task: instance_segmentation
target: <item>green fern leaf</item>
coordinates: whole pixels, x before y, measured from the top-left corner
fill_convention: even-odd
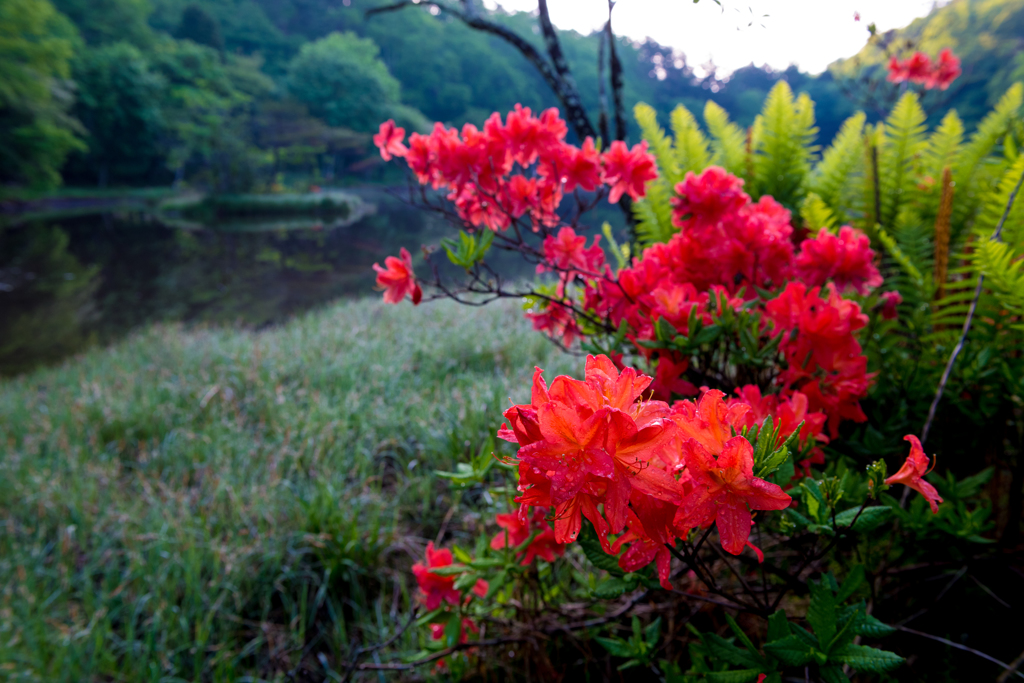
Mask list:
[[[704,108],[704,120],[711,137],[711,144],[713,152],[712,163],[720,166],[730,173],[744,178],[746,174],[746,136],[744,131],[736,124],[730,121],[726,110],[709,99]]]
[[[1005,161],[997,158],[992,154],[998,144],[1018,122],[1024,101],[1024,84],[1015,83],[1003,96],[992,111],[984,117],[960,153],[957,166],[954,170],[954,180],[956,184],[956,197],[954,201],[951,234],[951,244],[957,244],[980,207],[981,198],[1005,167]]]
[[[988,239],[992,236],[1008,205],[1013,192],[1024,173],[1024,154],[1020,156],[1003,174],[1001,179],[994,189],[986,194],[983,200],[984,206],[975,225],[975,232],[980,239]],[[1024,244],[1024,195],[1024,191],[1019,191],[1003,225],[1001,240],[1012,245]]]
[[[680,103],[673,111],[671,115],[671,123],[675,139],[675,156],[681,179],[689,171],[699,173],[710,164],[712,157],[708,142],[691,112]]]
[[[846,223],[850,221],[847,210],[851,203],[850,192],[855,185],[851,180],[859,176],[863,176],[865,159],[863,141],[862,137],[866,116],[863,112],[859,112],[846,120],[830,146],[823,154],[808,182],[808,191],[817,195],[829,208],[839,223]]]
[[[800,214],[804,227],[814,231],[820,228],[826,228],[832,230],[837,227],[837,220],[831,208],[816,194],[812,192],[808,193],[801,205]]]
[[[812,160],[818,148],[812,144],[818,130],[814,125],[814,104],[805,93],[795,99],[788,84],[781,80],[771,89],[761,112],[755,120],[753,132],[755,180],[751,184],[753,194],[759,196],[767,194],[792,210],[798,207],[803,198],[805,181],[810,172]]]
[[[885,131],[879,152],[879,182],[881,198],[881,213],[878,222],[891,230],[903,205],[910,200],[916,186],[921,154],[924,148],[925,114],[915,94],[908,92],[902,96],[886,121]]]
[[[665,179],[672,187],[682,179],[683,174],[680,170],[673,147],[672,141],[658,124],[656,111],[650,106],[642,102],[634,106],[634,116],[639,125],[643,138],[648,142],[649,150],[655,157],[658,167],[659,177]]]

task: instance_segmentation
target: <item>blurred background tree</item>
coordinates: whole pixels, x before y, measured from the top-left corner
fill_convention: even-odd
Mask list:
[[[83,146],[79,136],[81,128],[69,111],[74,102],[73,85],[70,80],[70,62],[78,37],[74,26],[46,0],[5,0],[0,6],[0,183],[18,182],[40,187],[56,186],[60,180],[59,172],[68,153]]]

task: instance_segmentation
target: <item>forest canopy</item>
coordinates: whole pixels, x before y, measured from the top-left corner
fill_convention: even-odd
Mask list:
[[[459,21],[418,8],[367,15],[384,0],[56,0],[6,0],[0,10],[0,183],[8,187],[150,185],[184,181],[214,190],[231,191],[265,187],[291,172],[322,178],[376,168],[367,135],[381,119],[394,118],[407,129],[426,129],[432,121],[481,124],[488,113],[520,103],[537,110],[559,103],[544,81],[519,52],[497,37],[474,30]],[[792,67],[782,71],[751,65],[726,75],[707,68],[697,71],[682,52],[652,42],[617,38],[616,49],[623,65],[625,108],[644,102],[665,118],[679,103],[696,112],[712,99],[741,127],[751,126],[766,94],[781,79],[816,102],[818,145],[829,142],[847,117],[860,108],[874,121],[887,102],[875,102],[884,90],[884,64],[888,54],[909,47],[953,46],[964,62],[964,78],[952,88],[923,101],[930,112],[954,105],[969,130],[1005,88],[1024,73],[1024,52],[1015,37],[1024,29],[1024,0],[955,0],[901,31],[874,36],[862,52],[815,77]],[[599,35],[562,31],[558,34],[587,109],[597,111]],[[488,18],[541,46],[534,15],[499,10],[487,12]],[[631,121],[628,138],[640,139]],[[287,136],[279,127],[288,119]]]

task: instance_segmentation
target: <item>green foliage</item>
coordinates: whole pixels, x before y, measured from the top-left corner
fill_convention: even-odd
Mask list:
[[[332,34],[315,42],[304,45],[288,68],[288,86],[291,93],[300,101],[309,106],[311,112],[333,126],[344,126],[357,131],[374,131],[384,119],[390,118],[391,107],[398,103],[400,95],[400,85],[379,57],[380,50],[372,40],[348,32]]]
[[[69,80],[72,51],[78,38],[74,28],[47,0],[5,0],[0,6],[0,182],[24,183],[37,187],[52,187],[60,183],[59,170],[70,151],[83,148],[79,137],[80,125],[68,114],[73,98]]]
[[[674,145],[679,181],[685,176],[687,172],[698,173],[708,166],[711,160],[711,153],[709,149],[708,142],[695,119],[688,109],[682,105],[678,105],[672,112],[671,121],[674,138]]]
[[[749,191],[754,198],[764,195],[770,195],[789,209],[797,209],[805,193],[804,184],[811,170],[811,163],[818,148],[813,143],[818,131],[814,124],[814,104],[804,92],[795,98],[788,84],[783,80],[774,86],[766,99],[761,113],[755,121],[752,132],[755,176],[750,181]]]
[[[902,96],[880,130],[878,174],[881,203],[881,212],[877,222],[888,228],[894,226],[901,209],[911,197],[920,168],[920,158],[925,148],[925,115],[915,94],[908,92]]]
[[[449,259],[453,264],[469,270],[485,257],[493,242],[495,232],[488,230],[484,230],[478,234],[470,234],[465,231],[460,232],[458,241],[447,238],[441,240],[441,244],[445,249]]]
[[[863,112],[859,112],[844,122],[838,134],[828,149],[826,149],[808,181],[808,190],[817,196],[835,214],[837,222],[842,223],[850,221],[849,206],[858,177],[863,177],[864,153],[863,131],[866,118]],[[812,224],[805,224],[809,227],[822,227]]]
[[[147,21],[150,10],[149,0],[53,0],[56,9],[72,21],[88,45],[100,45],[116,42],[129,42],[142,49],[153,37]]]
[[[670,202],[675,186],[683,177],[681,162],[686,160],[685,146],[673,143],[658,124],[655,109],[643,103],[638,103],[634,109],[634,115],[658,165],[659,177],[647,184],[646,198],[634,203],[634,214],[637,221],[636,232],[641,244],[645,246],[659,242],[665,242],[678,230],[672,223],[672,210]],[[685,127],[689,113],[684,108],[678,116],[680,125]]]
[[[714,156],[711,163],[720,166],[732,174],[741,176],[746,172],[747,162],[746,137],[743,130],[737,125],[729,120],[728,113],[720,106],[710,99],[706,104],[704,110],[704,119],[711,138],[711,144]]]
[[[121,177],[144,174],[160,155],[164,124],[160,103],[164,84],[161,78],[152,72],[143,54],[129,43],[112,43],[101,47],[86,49],[75,62],[74,76],[79,89],[75,113],[88,132],[87,144],[89,148],[81,162],[95,170],[102,187],[111,174]]]
[[[638,666],[650,666],[657,650],[660,637],[661,617],[657,618],[645,627],[641,626],[640,620],[634,616],[631,623],[632,633],[628,640],[616,637],[612,638],[598,636],[594,639],[614,657],[627,659],[616,668],[620,671]]]
[[[180,24],[175,32],[175,37],[182,40],[190,40],[198,44],[214,48],[219,51],[223,51],[225,46],[218,21],[199,5],[190,3],[183,12]]]

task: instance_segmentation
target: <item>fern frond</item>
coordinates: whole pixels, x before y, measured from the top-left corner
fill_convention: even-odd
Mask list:
[[[955,244],[965,235],[965,230],[979,209],[981,199],[994,180],[1005,167],[1005,161],[994,157],[992,153],[1000,142],[1018,123],[1024,101],[1024,84],[1015,83],[1003,96],[992,111],[982,119],[977,128],[961,151],[954,175],[958,199],[954,202],[952,225],[952,239]]]
[[[837,221],[832,209],[816,194],[810,191],[807,195],[801,205],[800,212],[800,216],[803,222],[803,226],[815,232],[818,228],[826,228],[832,231],[837,225]]]
[[[672,213],[670,201],[674,191],[662,177],[648,183],[646,197],[634,203],[634,215],[637,221],[636,230],[637,239],[644,249],[654,243],[667,242],[678,229],[672,225]]]
[[[772,89],[767,97],[761,113],[755,120],[753,132],[755,180],[751,184],[752,194],[758,196],[768,194],[790,209],[796,209],[803,197],[805,180],[809,174],[813,157],[817,150],[813,143],[818,130],[814,125],[814,104],[805,93],[794,99],[792,91],[785,81],[780,80]]]
[[[945,167],[956,168],[962,145],[964,133],[963,124],[955,110],[950,110],[942,120],[940,124],[928,138],[922,157],[922,170],[924,174],[937,182],[941,176]]]
[[[645,103],[641,102],[634,106],[634,116],[639,125],[643,137],[648,143],[650,152],[654,155],[658,165],[659,177],[664,179],[672,187],[682,179],[684,173],[680,171],[672,141],[658,124],[656,110]]]
[[[987,284],[1003,306],[1013,313],[1019,315],[1024,314],[1024,258],[1015,253],[1010,244],[991,240],[986,240],[978,244],[972,255],[972,260],[979,271],[985,275]]]
[[[1003,174],[997,186],[983,197],[984,206],[975,224],[975,232],[979,238],[988,239],[992,236],[1004,213],[1014,191],[1024,174],[1024,155],[1019,155],[1016,161]],[[1003,226],[1001,239],[1012,245],[1024,244],[1024,196],[1018,193]]]
[[[881,212],[879,223],[891,229],[904,203],[908,202],[915,187],[920,155],[924,147],[925,115],[915,94],[908,92],[901,97],[886,121],[885,136],[879,151],[879,179],[881,195]]]
[[[1024,84],[1017,82],[1003,96],[992,111],[984,117],[962,151],[955,178],[958,187],[966,187],[974,183],[976,175],[998,143],[1009,131],[1024,104]]]
[[[711,100],[707,100],[703,113],[705,124],[710,134],[713,153],[712,163],[719,165],[728,172],[741,177],[746,177],[746,136],[744,131],[736,124],[730,121],[726,110]]]
[[[675,156],[681,180],[689,170],[698,174],[711,163],[711,154],[708,141],[691,112],[680,103],[673,111],[671,115],[671,123],[675,139]]]
[[[905,254],[896,241],[885,229],[879,226],[877,230],[878,238],[888,254],[900,267],[918,289],[923,289],[925,286],[925,280],[921,273],[909,257]]]
[[[850,181],[863,171],[864,159],[862,135],[866,116],[863,112],[859,112],[846,120],[830,146],[823,154],[813,173],[808,180],[807,190],[817,195],[830,208],[839,223],[849,222],[848,209],[849,191],[854,184]]]

